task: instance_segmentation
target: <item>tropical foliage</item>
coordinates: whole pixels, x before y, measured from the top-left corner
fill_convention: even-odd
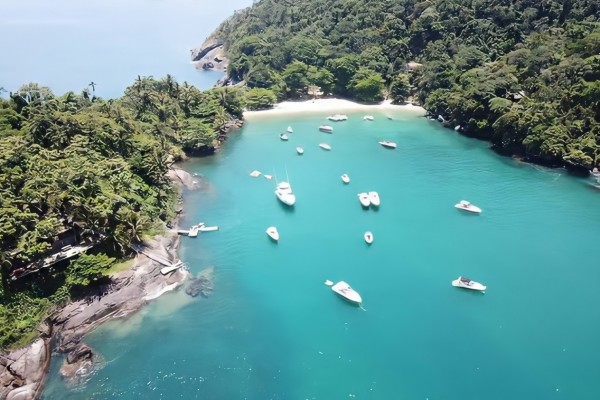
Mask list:
[[[565,165],[586,170],[600,163],[600,3],[595,0],[494,1],[490,0],[370,0],[299,0],[295,1],[259,0],[250,8],[237,12],[220,26],[213,36],[225,41],[231,60],[229,74],[232,81],[244,81],[249,86],[272,90],[280,99],[306,96],[308,86],[319,85],[323,92],[346,96],[367,102],[377,102],[385,96],[399,103],[411,97],[425,106],[434,117],[441,115],[450,127],[460,126],[461,132],[491,141],[499,151],[521,154],[532,160],[552,165]]]
[[[100,283],[116,257],[122,257],[131,252],[131,245],[141,240],[145,234],[162,229],[172,217],[177,194],[166,176],[169,166],[187,154],[210,154],[223,136],[226,123],[241,116],[243,97],[236,89],[226,88],[202,92],[188,83],[178,84],[170,75],[158,80],[148,77],[139,77],[121,99],[105,100],[95,97],[95,83],[78,95],[71,92],[56,97],[50,89],[36,84],[26,84],[0,103],[0,347],[26,340],[42,316],[52,305],[84,293],[86,287]],[[55,256],[64,244],[97,243],[90,254],[58,263],[35,274],[26,274],[45,257]]]

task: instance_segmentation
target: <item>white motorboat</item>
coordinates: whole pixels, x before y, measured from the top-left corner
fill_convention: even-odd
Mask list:
[[[364,239],[367,244],[372,244],[374,239],[373,235],[371,231],[368,231],[364,233]]]
[[[287,134],[285,133],[281,133],[280,135],[280,139],[283,141],[285,141],[289,140],[289,138]]]
[[[363,117],[363,120],[369,121],[373,121],[374,119],[375,118],[371,115],[367,115]]]
[[[380,206],[380,198],[377,192],[373,191],[372,192],[368,192],[369,198],[371,205],[375,206],[376,207]]]
[[[349,184],[350,182],[350,177],[346,174],[345,174],[341,175],[341,177],[342,181],[346,184]]]
[[[296,146],[296,150],[299,155],[305,154],[304,153],[304,149],[302,147],[298,146],[297,148]]]
[[[395,142],[387,141],[379,141],[378,143],[384,147],[394,149],[398,146],[397,145]]]
[[[268,228],[267,228],[266,232],[269,237],[273,240],[277,242],[279,239],[279,233],[276,227],[272,226]]]
[[[328,125],[321,125],[320,127],[319,125],[319,130],[323,132],[330,133],[334,132],[333,131],[333,127],[332,127]]]
[[[329,116],[328,115],[327,119],[336,122],[345,121],[349,118],[345,115],[343,114],[337,114]]]
[[[331,146],[326,143],[320,143],[319,146],[320,147],[325,150],[329,151],[331,150]]]
[[[296,198],[292,191],[291,185],[287,182],[280,182],[276,188],[275,193],[278,199],[283,203],[289,206],[293,206],[296,202]]]
[[[288,126],[286,131],[289,133],[293,133],[293,130],[291,126]]]
[[[363,193],[359,193],[358,196],[360,202],[362,206],[366,208],[370,206],[371,203],[370,198],[368,193],[364,192]]]
[[[330,287],[334,292],[350,302],[359,305],[363,301],[359,293],[350,287],[350,285],[343,281],[340,281]]]
[[[596,167],[594,167],[590,172],[594,177],[599,178],[600,176],[600,170]]]
[[[270,180],[274,177],[272,175],[268,175],[267,174],[263,175],[264,178],[268,180]]]
[[[485,291],[487,287],[487,286],[484,285],[478,282],[472,280],[468,278],[460,276],[459,278],[453,281],[452,282],[452,286],[457,287],[459,287],[472,290],[481,291]]]
[[[469,212],[478,214],[482,212],[482,211],[483,210],[476,206],[465,200],[461,200],[458,204],[455,204],[455,208]]]
[[[250,173],[251,178],[252,177],[257,177],[261,175],[263,173],[259,172],[261,171],[255,170]]]

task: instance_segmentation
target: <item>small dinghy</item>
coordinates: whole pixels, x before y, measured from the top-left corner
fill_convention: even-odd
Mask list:
[[[364,239],[367,244],[372,244],[374,239],[373,235],[371,231],[368,231],[364,233]]]
[[[288,141],[289,139],[288,135],[285,133],[281,133],[280,135],[280,139],[283,141]]]
[[[263,173],[259,172],[261,171],[255,170],[250,173],[251,178],[252,177],[257,177],[261,175]]]
[[[274,177],[271,175],[263,175],[264,178],[268,180],[270,180]]]
[[[293,133],[293,130],[291,126],[288,126],[286,131],[289,133]]]
[[[272,226],[272,227],[267,228],[266,232],[267,234],[273,241],[278,242],[279,238],[279,233],[276,227]]]
[[[299,155],[303,155],[304,153],[304,149],[302,147],[298,146],[297,148],[296,146],[296,150]]]
[[[369,207],[371,203],[370,198],[368,193],[364,192],[363,193],[359,193],[358,196],[360,202],[363,207],[367,208]]]
[[[344,182],[342,183],[348,184],[350,183],[350,179],[348,175],[347,174],[343,174],[342,176],[341,174],[341,180]]]
[[[452,286],[457,287],[473,290],[480,291],[485,291],[487,287],[484,285],[478,282],[472,280],[468,278],[460,276],[459,278],[453,281],[452,282]]]
[[[374,119],[375,118],[371,115],[367,115],[363,117],[363,120],[369,121],[373,121]]]
[[[320,131],[328,133],[332,133],[334,128],[328,125],[323,125],[319,127],[319,129]]]
[[[320,143],[319,146],[320,147],[325,150],[329,151],[331,150],[331,146],[325,143]]]

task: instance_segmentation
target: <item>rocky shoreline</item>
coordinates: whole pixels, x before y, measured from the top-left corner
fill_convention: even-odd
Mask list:
[[[9,352],[0,352],[0,400],[33,400],[40,395],[49,368],[52,351],[67,354],[60,371],[61,375],[69,382],[75,384],[82,381],[93,371],[101,356],[83,342],[84,336],[98,326],[109,320],[124,318],[136,312],[144,305],[168,291],[173,290],[183,284],[190,277],[186,269],[179,269],[165,276],[160,271],[163,265],[153,260],[160,259],[175,263],[179,260],[177,253],[179,242],[175,221],[173,229],[144,242],[145,254],[137,253],[133,267],[112,277],[111,283],[101,290],[102,294],[88,297],[68,304],[52,313],[39,328],[40,333],[39,338],[27,347]],[[197,178],[180,169],[174,169],[169,172],[170,177],[178,186],[191,190],[198,189],[200,185]],[[203,278],[202,283],[208,288],[212,289],[212,283]]]

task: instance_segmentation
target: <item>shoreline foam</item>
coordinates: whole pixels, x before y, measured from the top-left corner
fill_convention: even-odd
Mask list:
[[[287,101],[278,103],[271,109],[255,111],[244,111],[244,119],[250,120],[259,117],[264,117],[299,114],[310,113],[323,113],[362,112],[371,112],[394,111],[408,112],[425,115],[426,110],[420,106],[416,106],[411,104],[401,105],[394,105],[389,101],[385,101],[379,104],[371,105],[360,104],[349,100],[333,98],[321,99],[301,101]]]

